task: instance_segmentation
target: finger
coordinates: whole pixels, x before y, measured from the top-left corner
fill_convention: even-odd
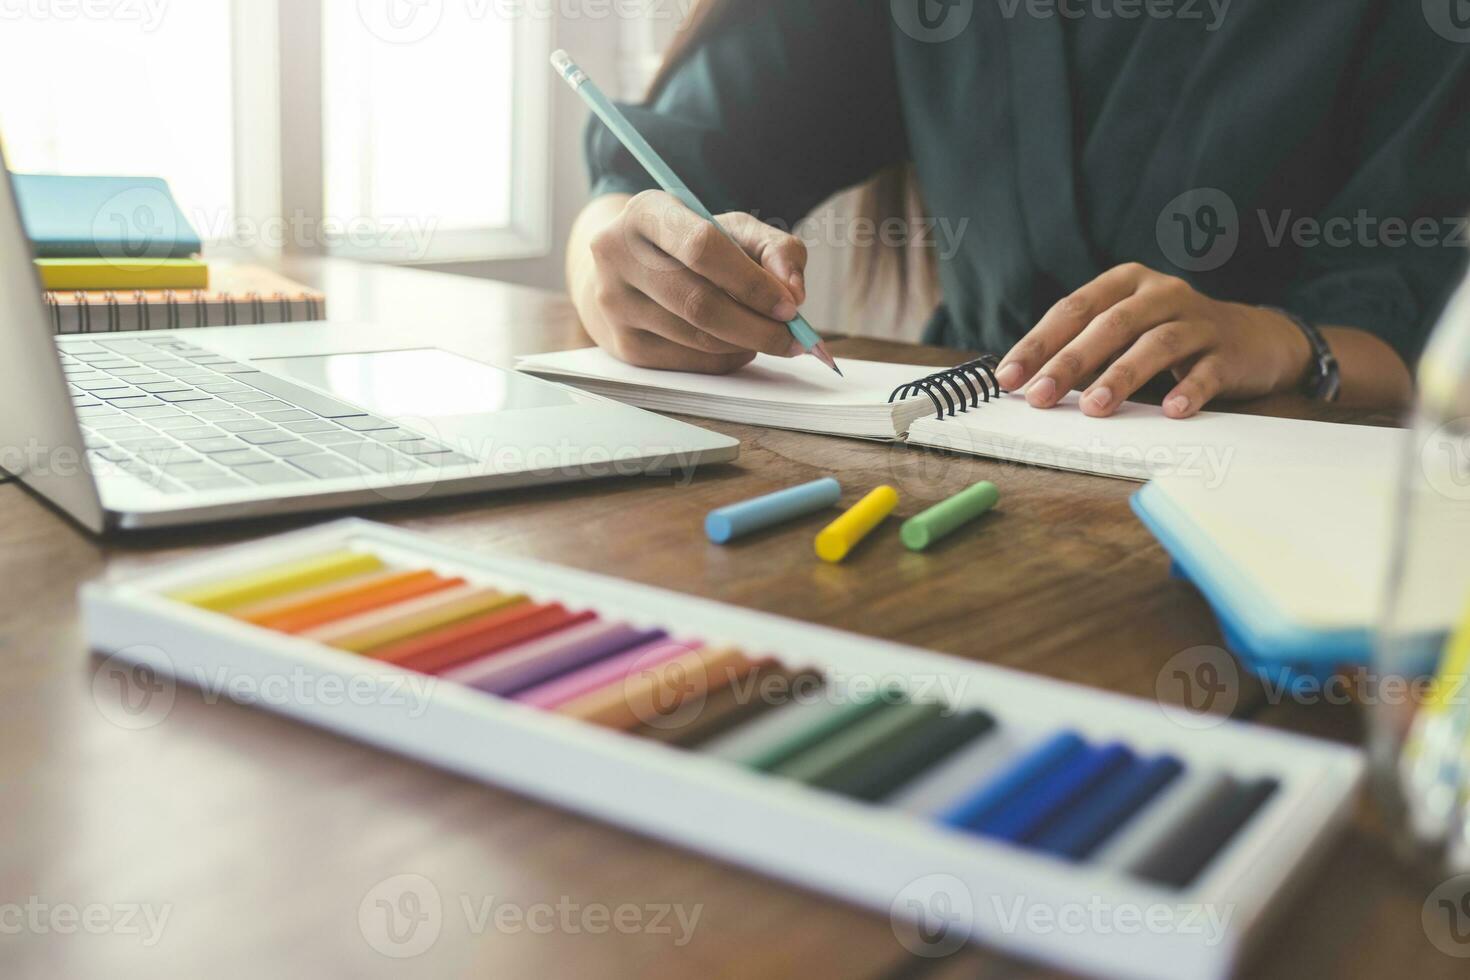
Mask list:
[[[798,306],[805,302],[806,294],[804,274],[808,259],[808,249],[801,239],[761,221],[753,216],[742,212],[734,212],[718,216],[719,220],[741,246],[753,259],[783,282],[790,290]]]
[[[1085,415],[1103,417],[1113,414],[1124,401],[1159,374],[1197,357],[1211,345],[1215,334],[1207,325],[1196,322],[1171,321],[1147,331],[1111,365],[1101,375],[1082,396],[1080,403]]]
[[[1223,390],[1225,382],[1224,361],[1218,355],[1210,355],[1200,359],[1183,379],[1163,401],[1166,416],[1175,419],[1184,419],[1194,416],[1205,407]]]
[[[997,373],[997,378],[1004,390],[1015,391],[1022,386],[1069,341],[1079,333],[1096,317],[1135,293],[1149,271],[1143,266],[1125,265],[1116,267],[1055,304],[1042,319],[1005,357]]]
[[[1027,392],[1027,401],[1035,407],[1050,407],[1100,369],[1112,358],[1127,350],[1151,329],[1174,318],[1178,313],[1158,293],[1145,290],[1127,298],[1092,320],[1081,332],[1040,369]]]
[[[631,205],[636,229],[655,245],[753,311],[786,324],[797,316],[797,308],[788,288],[755,261],[737,244],[717,227],[686,208],[670,195],[660,197],[640,195]]]
[[[749,351],[732,354],[716,354],[695,350],[646,331],[633,329],[618,332],[612,343],[614,356],[637,367],[718,375],[731,373],[750,363],[755,355]]]
[[[799,347],[785,323],[762,316],[731,298],[724,290],[688,269],[658,271],[636,266],[623,271],[627,283],[678,319],[744,351],[754,351],[780,356],[791,356]]]
[[[699,329],[665,309],[655,301],[630,288],[624,287],[626,294],[617,304],[616,322],[623,329],[639,330],[654,334],[676,344],[704,353],[722,355],[751,353],[747,348],[725,342],[714,335]]]

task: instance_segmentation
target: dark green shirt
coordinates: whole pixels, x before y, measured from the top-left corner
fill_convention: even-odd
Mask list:
[[[939,265],[945,305],[930,326],[931,342],[1003,353],[1061,297],[1116,265],[1132,261],[1185,278],[1214,298],[1283,307],[1318,323],[1361,327],[1383,337],[1412,362],[1464,268],[1470,207],[1470,25],[1434,16],[1417,0],[1102,0],[1113,16],[1062,17],[1057,11],[1096,11],[1098,0],[733,0],[727,17],[685,60],[649,107],[628,108],[630,118],[714,211],[747,210],[766,220],[793,225],[827,197],[895,163],[913,162],[929,214],[963,230],[958,249]],[[636,192],[654,185],[608,132],[596,123],[588,129],[588,154],[596,192]]]

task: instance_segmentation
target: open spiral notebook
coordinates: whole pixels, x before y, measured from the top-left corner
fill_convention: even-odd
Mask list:
[[[1019,395],[1002,392],[994,382],[994,360],[986,358],[952,369],[838,359],[845,378],[838,378],[813,358],[783,359],[761,355],[750,366],[726,377],[651,370],[630,366],[595,348],[520,358],[518,369],[649,410],[786,429],[906,443],[1046,467],[1139,481],[1167,475],[1193,476],[1216,486],[1237,461],[1327,468],[1344,459],[1395,451],[1406,435],[1402,430],[1206,412],[1188,420],[1170,420],[1156,407],[1128,402],[1111,418],[1095,419],[1081,413],[1075,392],[1052,410],[1034,410]]]

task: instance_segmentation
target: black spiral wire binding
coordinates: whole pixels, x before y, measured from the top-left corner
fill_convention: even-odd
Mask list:
[[[922,378],[896,389],[889,398],[890,403],[921,394],[927,395],[935,407],[939,420],[966,412],[1002,394],[995,372],[999,364],[999,356],[987,355],[952,369]]]

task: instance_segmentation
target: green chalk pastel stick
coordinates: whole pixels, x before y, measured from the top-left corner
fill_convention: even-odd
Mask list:
[[[808,783],[814,783],[855,760],[881,748],[925,721],[939,717],[945,709],[943,705],[924,703],[888,704],[876,714],[772,769],[772,774]]]
[[[996,506],[1000,497],[999,491],[994,483],[982,482],[906,521],[901,530],[901,539],[910,550],[923,551],[965,525],[980,517]]]

